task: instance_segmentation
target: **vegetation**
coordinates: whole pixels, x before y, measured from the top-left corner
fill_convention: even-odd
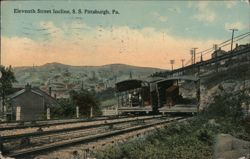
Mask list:
[[[109,147],[104,150],[92,154],[98,158],[112,159],[129,158],[131,159],[136,158],[159,158],[192,159],[208,159],[213,158],[213,145],[215,141],[215,136],[220,133],[225,133],[230,134],[241,139],[250,140],[249,134],[247,134],[245,130],[241,125],[242,114],[241,107],[241,103],[244,102],[250,101],[248,97],[240,93],[236,94],[227,93],[222,95],[215,98],[215,102],[209,107],[191,120],[183,123],[174,124],[165,128],[166,129],[157,130],[154,134],[132,140],[126,143],[120,144],[113,147]]]
[[[91,107],[93,110],[93,115],[100,115],[101,113],[101,111],[99,107],[100,104],[96,97],[94,92],[90,92],[86,90],[81,90],[78,92],[73,90],[73,91],[70,92],[70,95],[74,106],[78,106],[79,108],[79,113],[80,113],[85,116],[90,116]]]
[[[52,106],[51,111],[52,118],[72,118],[76,117],[76,109],[72,102],[72,99],[65,99],[61,98],[63,99],[58,99],[59,105],[61,105],[57,107],[53,107]]]
[[[0,69],[2,76],[0,79],[0,95],[3,100],[2,101],[2,105],[5,105],[5,99],[8,94],[12,93],[13,89],[12,91],[12,84],[17,81],[16,80],[13,72],[11,66],[7,67],[1,66],[0,64]]]
[[[114,94],[115,90],[114,88],[107,88],[106,90],[96,93],[96,97],[100,102],[101,106],[105,106],[114,105],[116,103],[115,92]]]
[[[101,106],[108,106],[113,105],[116,103],[115,92],[114,88],[109,88],[105,90],[100,92],[89,91],[83,89],[77,92],[77,91],[72,90],[70,93],[70,98],[68,99],[58,99],[59,105],[61,106],[51,108],[51,112],[52,118],[72,118],[76,117],[76,106],[79,106],[79,112],[81,116],[88,117],[90,116],[90,112],[91,106],[93,109],[93,116],[97,116],[101,115]]]
[[[68,99],[59,99],[60,107],[56,107],[52,108],[51,113],[54,119],[55,118],[69,118],[76,117],[76,106],[80,107],[79,108],[79,113],[81,116],[88,117],[90,116],[91,106],[92,108],[94,117],[95,116],[101,115],[101,111],[99,107],[99,101],[96,97],[94,92],[90,92],[82,89],[83,90],[77,91],[79,92],[72,90],[70,93],[70,98]]]

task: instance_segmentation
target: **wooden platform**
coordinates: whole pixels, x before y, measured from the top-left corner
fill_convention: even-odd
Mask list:
[[[159,108],[159,112],[164,113],[197,113],[197,105],[175,105],[171,107],[167,106],[165,106],[161,108]]]
[[[144,107],[120,107],[118,108],[118,112],[151,112],[152,111],[152,107],[151,106],[148,106]]]

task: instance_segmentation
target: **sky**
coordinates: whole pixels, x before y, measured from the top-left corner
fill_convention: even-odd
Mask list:
[[[181,67],[183,58],[185,65],[189,63],[191,57],[190,52],[190,48],[198,48],[197,52],[211,48],[214,44],[218,44],[231,38],[232,34],[231,28],[238,28],[235,32],[235,36],[245,33],[250,31],[250,6],[248,0],[228,1],[169,1],[165,0],[157,1],[124,1],[75,1],[71,0],[65,1],[54,0],[52,1],[1,1],[1,44],[2,64],[16,66],[37,66],[53,62],[57,62],[65,64],[86,66],[87,65],[96,66],[117,63],[148,67],[154,67],[166,69],[171,69],[170,60],[175,60],[174,68]],[[99,11],[108,10],[110,14],[89,14],[85,13],[86,10]],[[36,13],[14,13],[15,8],[16,10],[31,10]],[[237,42],[241,44],[249,43],[249,36]],[[53,9],[69,11],[68,13],[53,13]],[[41,13],[37,10],[51,10],[51,13]],[[211,57],[211,54],[207,54],[202,58],[206,59]],[[229,48],[222,48],[226,50]]]

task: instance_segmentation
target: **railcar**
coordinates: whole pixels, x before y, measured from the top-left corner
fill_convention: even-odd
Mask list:
[[[170,113],[188,113],[195,114],[199,110],[200,96],[200,82],[198,78],[185,76],[181,76],[179,77],[175,77],[169,78],[159,81],[156,82],[157,92],[157,111],[163,114]]]
[[[136,79],[132,79],[126,80],[116,83],[116,93],[118,104],[118,114],[147,114],[149,113],[156,114],[163,113],[161,114],[170,113],[197,113],[199,106],[199,79],[192,77],[183,77],[161,78],[149,78],[142,80]]]
[[[127,80],[116,83],[116,94],[118,102],[118,112],[119,114],[123,114],[134,113],[132,114],[141,113],[150,112],[152,107],[151,105],[150,90],[149,83],[145,81],[136,79],[129,79],[131,80]]]

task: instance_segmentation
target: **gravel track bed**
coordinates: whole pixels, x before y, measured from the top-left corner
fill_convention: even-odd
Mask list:
[[[42,127],[42,130],[45,131],[55,130],[67,128],[70,128],[82,126],[86,126],[99,124],[110,123],[119,121],[134,120],[138,118],[139,119],[144,119],[152,117],[153,116],[145,116],[143,117],[135,117],[125,118],[110,120],[108,120],[93,121],[85,122],[87,121],[77,123],[73,123],[62,125],[55,125],[47,127]],[[21,129],[11,130],[1,131],[0,135],[3,136],[15,135],[29,133],[33,132],[37,132],[39,127],[35,127],[33,128],[29,128]]]
[[[13,151],[17,150],[28,149],[32,147],[32,148],[54,143],[66,140],[70,140],[72,139],[79,138],[96,134],[104,133],[112,131],[116,129],[122,129],[135,126],[138,125],[153,123],[160,121],[162,119],[150,119],[142,123],[137,123],[137,121],[132,121],[128,123],[124,123],[116,125],[115,125],[111,128],[108,126],[104,126],[100,128],[92,128],[83,130],[73,131],[68,132],[64,133],[47,135],[41,137],[37,137],[31,138],[30,143],[29,145],[23,146],[20,144],[20,140],[18,143],[17,141],[11,142],[5,144],[5,148],[6,148]]]

